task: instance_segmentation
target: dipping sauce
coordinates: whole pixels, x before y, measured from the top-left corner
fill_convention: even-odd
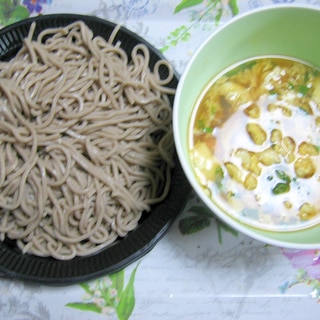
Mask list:
[[[269,230],[290,231],[309,227],[320,222],[320,71],[307,63],[286,57],[273,56],[250,59],[232,66],[214,78],[208,85],[198,99],[191,119],[189,139],[190,157],[198,181],[218,206],[235,218],[256,227]]]

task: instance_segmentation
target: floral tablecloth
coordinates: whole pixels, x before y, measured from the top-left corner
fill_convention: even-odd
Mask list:
[[[85,283],[62,287],[50,287],[1,278],[0,283],[0,319],[63,319],[152,319],[171,320],[243,319],[247,320],[266,319],[320,319],[320,252],[313,250],[294,250],[269,246],[249,238],[216,221],[195,195],[191,194],[190,198],[181,214],[167,233],[151,252],[121,271]],[[228,20],[243,12],[268,5],[296,3],[320,7],[320,0],[180,0],[91,0],[87,1],[57,0],[0,0],[0,25],[4,26],[31,16],[54,13],[76,13],[94,15],[122,24],[143,37],[161,51],[172,62],[178,73],[182,73],[188,61],[196,49],[211,32]]]

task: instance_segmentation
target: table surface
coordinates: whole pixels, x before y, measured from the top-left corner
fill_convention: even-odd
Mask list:
[[[319,252],[315,250],[294,250],[270,246],[247,237],[233,230],[211,218],[207,220],[204,227],[191,234],[184,234],[179,227],[179,221],[187,217],[197,216],[197,210],[204,204],[192,193],[186,206],[167,233],[150,252],[124,269],[111,276],[109,275],[84,283],[60,287],[51,287],[2,278],[0,282],[0,319],[79,319],[150,319],[173,320],[242,319],[248,320],[265,319],[319,319],[320,307],[320,265]],[[320,7],[320,0],[295,1],[291,0],[193,0],[104,0],[77,1],[67,0],[30,0],[12,1],[0,0],[0,11],[4,12],[5,3],[12,3],[12,7],[7,14],[0,14],[0,25],[5,26],[20,18],[16,13],[23,12],[26,17],[54,13],[76,13],[94,15],[123,25],[143,37],[162,52],[180,74],[196,49],[215,29],[235,16],[259,7],[293,3]],[[118,279],[123,279],[126,290],[121,294],[112,285]]]

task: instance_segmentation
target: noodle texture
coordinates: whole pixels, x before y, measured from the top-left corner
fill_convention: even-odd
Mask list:
[[[16,241],[22,252],[66,261],[76,256],[87,256],[100,250],[135,229],[143,212],[150,210],[152,205],[163,200],[168,193],[173,165],[173,145],[169,96],[175,92],[167,86],[174,76],[172,68],[165,60],[158,61],[153,70],[149,69],[149,50],[143,43],[134,47],[130,58],[114,39],[119,27],[115,28],[109,40],[93,36],[93,32],[81,20],[64,27],[43,30],[33,41],[34,23],[18,54],[10,62],[0,62],[0,237],[2,241],[7,237]],[[159,68],[168,68],[166,79],[160,78]]]

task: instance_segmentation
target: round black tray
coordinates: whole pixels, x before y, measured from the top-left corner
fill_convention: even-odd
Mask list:
[[[71,260],[64,261],[51,258],[38,257],[30,254],[23,254],[16,246],[15,241],[7,239],[0,243],[0,276],[49,285],[64,285],[82,282],[115,272],[125,267],[143,256],[151,250],[166,232],[174,220],[183,208],[190,190],[190,186],[186,179],[177,157],[175,156],[176,165],[172,172],[172,182],[169,193],[164,201],[154,206],[150,212],[143,215],[136,229],[131,232],[124,238],[117,241],[103,250],[93,255],[85,257],[76,257]],[[0,30],[0,60],[6,61],[14,57],[17,52],[21,47],[23,39],[27,36],[32,22],[36,20],[35,38],[43,29],[64,26],[78,20],[85,22],[95,35],[108,39],[116,24],[93,16],[69,14],[55,14],[34,17],[13,24]],[[132,49],[137,43],[143,43],[150,49],[150,61],[149,65],[151,69],[159,59],[164,59],[161,53],[142,38],[122,26],[117,34],[116,39],[121,41],[121,46],[129,56]],[[178,81],[177,74],[168,86],[175,89]],[[165,68],[159,72],[166,78],[166,72]],[[173,96],[171,100],[173,106]]]

